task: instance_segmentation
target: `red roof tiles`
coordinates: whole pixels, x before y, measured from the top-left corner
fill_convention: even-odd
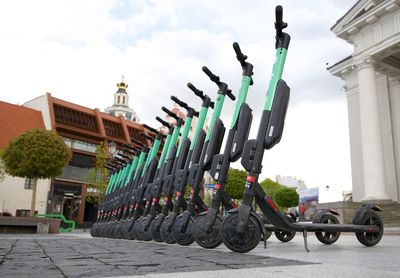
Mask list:
[[[10,141],[16,137],[17,137],[26,131],[35,128],[45,128],[44,123],[41,112],[36,110],[0,101],[0,149],[5,149]]]

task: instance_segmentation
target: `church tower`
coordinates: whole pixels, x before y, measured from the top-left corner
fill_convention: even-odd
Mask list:
[[[112,106],[105,108],[105,112],[111,115],[118,116],[122,116],[126,119],[135,122],[139,123],[140,121],[135,111],[129,107],[128,102],[129,104],[129,96],[126,90],[128,86],[129,85],[124,82],[124,78],[120,83],[117,83],[118,90],[114,93],[114,101]]]

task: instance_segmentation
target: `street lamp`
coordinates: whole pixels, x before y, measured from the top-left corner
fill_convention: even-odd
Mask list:
[[[110,156],[114,157],[116,153],[117,149],[117,145],[116,142],[112,141],[110,143],[109,141],[108,148],[108,152]]]

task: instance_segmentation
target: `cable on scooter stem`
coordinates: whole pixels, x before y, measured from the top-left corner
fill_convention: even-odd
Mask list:
[[[220,77],[215,75],[205,66],[203,66],[202,69],[205,74],[210,78],[210,80],[217,84],[217,85],[221,91],[226,91],[226,95],[234,101],[236,98],[232,93],[232,91],[228,88],[226,83],[220,82]]]
[[[196,88],[193,84],[189,82],[190,83],[187,83],[188,88],[192,90],[195,94],[196,96],[200,97],[203,101],[203,102],[207,100],[208,97],[208,99],[210,98],[206,95],[204,95],[203,91],[200,90]],[[209,108],[210,106],[213,110],[214,108],[214,102],[212,101],[209,102]]]

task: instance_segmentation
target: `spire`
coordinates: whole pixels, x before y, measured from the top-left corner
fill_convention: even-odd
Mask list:
[[[128,120],[131,120],[135,122],[139,123],[139,119],[135,111],[129,107],[129,96],[126,90],[128,88],[128,84],[124,81],[125,78],[123,74],[121,82],[117,83],[117,87],[118,89],[114,94],[114,99],[113,104],[111,107],[107,107],[105,110],[106,113],[116,116],[122,116]]]

